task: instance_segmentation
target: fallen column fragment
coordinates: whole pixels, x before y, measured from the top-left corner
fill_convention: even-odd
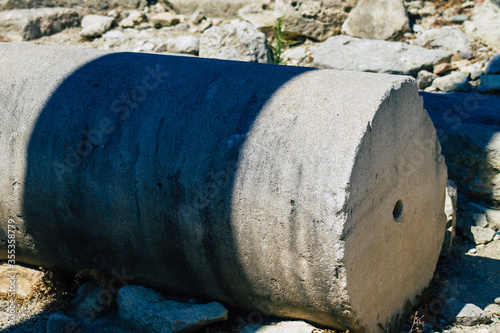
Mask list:
[[[443,240],[446,222],[444,207],[447,172],[433,124],[424,110],[414,80],[409,77],[279,66],[196,58],[132,53],[110,53],[98,50],[0,43],[0,212],[1,260],[6,258],[8,223],[16,225],[16,260],[29,264],[59,267],[69,272],[90,269],[127,273],[127,283],[142,284],[175,293],[194,296],[268,314],[301,319],[354,332],[378,332],[380,325],[387,326],[427,285],[433,275]]]

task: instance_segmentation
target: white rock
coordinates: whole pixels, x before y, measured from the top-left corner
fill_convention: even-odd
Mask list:
[[[323,68],[329,68],[345,70],[400,74],[404,74],[416,76],[419,71],[425,69],[430,69],[435,64],[448,60],[451,56],[450,52],[439,50],[430,50],[417,46],[405,43],[376,40],[362,39],[341,35],[330,38],[324,42],[315,50],[314,57],[314,61],[317,66]]]
[[[119,25],[124,28],[132,28],[134,27],[134,23],[133,20],[127,17],[120,21]]]
[[[107,14],[107,16],[113,17],[114,19],[118,19],[120,15],[116,9],[114,9],[110,10]]]
[[[13,42],[26,41],[57,33],[68,27],[74,27],[80,25],[80,16],[78,12],[72,9],[62,8],[39,8],[37,9],[25,9],[6,11],[0,12],[0,39]]]
[[[451,72],[450,74],[436,78],[433,82],[431,86],[441,91],[447,92],[454,91],[462,91],[467,92],[470,90],[470,86],[468,77],[469,76],[459,72]]]
[[[357,0],[320,0],[316,1],[304,0],[276,0],[275,7],[275,17],[285,17],[285,27],[287,31],[294,32],[322,41],[332,36],[340,33],[342,23],[346,20],[349,15],[349,11],[356,5]]]
[[[465,29],[468,34],[480,40],[487,45],[493,48],[496,52],[500,52],[500,3],[489,0],[487,0],[482,3],[477,3],[472,11],[473,14],[470,21],[463,22]]]
[[[86,15],[83,19],[81,24],[83,29],[79,34],[83,37],[90,38],[97,37],[103,35],[106,31],[110,30],[114,22],[114,18],[112,17],[100,15]]]
[[[46,332],[49,333],[62,332],[66,332],[77,331],[78,324],[74,320],[67,316],[63,312],[59,311],[54,313],[49,316],[47,321]]]
[[[264,324],[266,325],[258,325],[250,324],[244,327],[239,333],[310,333],[317,328],[309,324],[302,321],[283,321],[283,322]]]
[[[106,32],[103,36],[103,37],[114,41],[118,41],[123,40],[123,39],[125,36],[122,30],[113,30]]]
[[[490,90],[500,90],[500,75],[482,75],[481,77],[480,75],[481,83],[481,84]]]
[[[144,12],[137,10],[133,10],[128,14],[127,18],[131,20],[135,24],[133,25],[137,25],[139,24],[147,21],[147,18]]]
[[[229,19],[234,18],[234,15],[237,14],[238,10],[247,5],[258,3],[269,3],[269,0],[193,0],[171,0],[167,1],[172,5],[175,12],[180,14],[191,15],[196,12],[205,17],[217,17]]]
[[[486,212],[486,218],[488,222],[489,227],[494,230],[499,231],[500,229],[500,210],[488,209]]]
[[[133,329],[142,332],[156,332],[160,333],[179,332],[191,332],[216,322],[227,320],[228,316],[228,312],[226,308],[219,303],[215,302],[204,304],[197,304],[181,303],[166,299],[159,293],[155,291],[141,286],[128,285],[120,289],[117,297],[118,311],[120,318],[129,326]]]
[[[78,313],[92,313],[96,317],[100,317],[109,310],[113,301],[113,294],[100,286],[99,284],[88,282],[86,282],[80,286],[77,292],[77,296],[72,300],[72,305],[77,309]]]
[[[469,37],[465,34],[458,28],[445,26],[441,28],[435,29],[426,30],[413,41],[415,45],[428,47],[429,48],[439,48],[455,53],[459,52],[464,53],[466,52],[471,53],[471,42]]]
[[[238,17],[250,23],[254,26],[260,31],[266,33],[271,31],[272,29],[270,26],[274,24],[276,18],[273,10],[264,10],[262,4],[251,4],[253,5],[248,5],[242,8],[238,11]]]
[[[175,25],[179,23],[180,21],[179,17],[175,14],[171,12],[163,12],[165,13],[160,13],[156,14],[150,18],[150,21],[152,25],[156,28],[167,27]]]
[[[443,256],[448,255],[451,251],[454,237],[455,237],[456,220],[457,198],[458,193],[456,184],[452,180],[448,179],[446,187],[445,212],[447,218],[446,231],[444,240],[440,255]]]
[[[490,321],[489,317],[482,309],[475,305],[470,303],[466,304],[459,301],[451,297],[445,304],[443,311],[443,317],[450,322],[455,322],[459,324],[464,325],[471,326],[477,324],[486,323]]]
[[[399,35],[410,28],[404,5],[402,0],[388,0],[384,1],[374,0],[361,0],[351,12],[349,16],[342,26],[342,31],[346,34],[351,36],[372,39],[388,39]]]
[[[430,86],[435,78],[437,78],[437,75],[425,70],[423,70],[418,73],[417,78],[417,82],[418,88],[422,90],[425,89]]]
[[[472,226],[471,229],[472,236],[474,241],[476,245],[485,244],[491,242],[496,234],[494,230],[477,226]]]
[[[263,33],[257,31],[257,29],[248,22],[238,21],[232,23],[214,27],[208,29],[201,35],[200,42],[199,57],[214,58],[230,60],[236,60],[266,63],[271,61],[265,36]]]
[[[194,55],[198,54],[199,50],[199,38],[192,36],[180,36],[175,38],[167,40],[167,52],[178,53],[192,54]]]
[[[500,53],[497,53],[490,59],[485,69],[485,74],[487,75],[500,74]]]
[[[481,65],[479,64],[471,64],[471,65],[460,67],[459,66],[459,71],[469,76],[471,78],[469,79],[475,80],[479,78],[483,73],[483,70]]]

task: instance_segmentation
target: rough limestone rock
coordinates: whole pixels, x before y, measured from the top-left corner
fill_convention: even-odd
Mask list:
[[[394,42],[375,40],[361,39],[343,35],[330,38],[319,46],[314,53],[314,62],[318,67],[325,68],[339,69],[353,71],[360,71],[411,75],[415,77],[420,70],[425,70],[432,69],[434,64],[445,61],[451,57],[451,53],[446,51],[438,50],[430,50],[420,47],[399,42]]]
[[[476,245],[485,244],[486,244],[492,241],[495,235],[496,234],[494,230],[488,228],[484,228],[479,226],[472,226],[471,229],[472,236],[473,240]]]
[[[231,23],[213,27],[204,31],[200,38],[199,56],[206,58],[213,58],[229,60],[235,60],[264,63],[271,62],[271,57],[268,49],[265,35],[257,30],[254,26],[247,22],[241,21],[237,21]]]
[[[500,53],[497,53],[490,59],[485,69],[485,74],[488,75],[500,74]]]
[[[238,11],[238,17],[243,20],[247,21],[257,28],[260,31],[266,34],[266,36],[271,36],[273,32],[272,25],[275,25],[276,18],[274,14],[274,10],[265,10],[263,4],[259,3],[246,6],[242,8]]]
[[[198,330],[213,323],[227,320],[228,316],[228,311],[222,304],[215,302],[204,304],[197,304],[181,303],[171,300],[167,300],[159,293],[153,290],[141,286],[129,285],[120,289],[117,296],[118,312],[120,317],[128,326],[136,331],[148,333],[191,332]]]
[[[62,7],[71,8],[76,6],[80,6],[91,9],[102,11],[114,8],[125,9],[133,9],[144,8],[148,5],[148,0],[34,0],[0,0],[0,11],[15,9],[21,9],[51,7]]]
[[[41,8],[39,9],[24,9],[0,12],[0,40],[7,41],[26,41],[36,39],[47,35],[51,35],[59,32],[66,28],[80,25],[80,16],[78,12],[74,10],[65,8]]]
[[[340,33],[342,25],[349,15],[349,11],[356,6],[357,0],[322,0],[318,1],[304,0],[300,1],[288,0],[276,0],[275,7],[275,17],[285,17],[285,28],[290,32],[294,32],[315,39],[322,41],[332,36]]]
[[[441,251],[441,256],[447,256],[451,251],[456,231],[456,217],[457,203],[458,193],[456,184],[452,180],[448,180],[446,187],[445,212],[447,217],[447,221],[445,237]]]
[[[399,36],[404,32],[409,30],[409,23],[404,4],[402,0],[388,0],[384,1],[376,0],[361,0],[352,11],[347,19],[342,26],[343,33],[351,36],[372,39],[379,39],[383,40]]]
[[[483,86],[489,90],[500,90],[500,75],[482,75],[481,77],[480,75],[481,85]]]
[[[174,53],[181,53],[197,55],[199,51],[199,38],[194,36],[181,36],[174,38],[167,40],[167,51]]]
[[[430,86],[431,86],[432,82],[436,77],[437,79],[437,75],[425,70],[423,70],[417,73],[417,82],[418,88],[422,90]]]
[[[164,13],[160,13],[153,15],[150,19],[151,24],[156,28],[166,27],[175,25],[179,23],[180,21],[179,17],[174,13],[170,12],[162,12]]]
[[[457,185],[460,192],[487,203],[492,206],[500,207],[500,134],[500,111],[498,107],[500,103],[500,96],[465,93],[434,93],[420,92],[424,98],[424,105],[436,128],[449,171],[449,176]]]
[[[42,46],[22,43],[0,43],[0,88],[0,115],[0,151],[8,152],[0,162],[0,257],[6,255],[6,219],[14,217],[18,230],[16,260],[75,272],[88,267],[118,274],[123,284],[132,282],[178,294],[190,295],[253,311],[305,320],[327,326],[359,332],[378,332],[378,323],[386,326],[430,283],[443,241],[446,224],[444,206],[447,172],[433,124],[423,108],[414,79],[404,76],[387,75],[137,53],[114,53],[91,49]]]
[[[100,15],[86,15],[83,19],[81,23],[82,27],[82,31],[80,33],[81,37],[92,38],[101,36],[104,34],[109,30],[110,30],[115,21],[113,17],[106,16]]]
[[[92,313],[93,317],[99,318],[109,310],[113,301],[113,294],[109,291],[100,285],[96,283],[89,282],[85,282],[82,286],[80,286],[77,292],[77,296],[73,299],[71,303],[76,309],[78,313]]]
[[[413,41],[415,45],[430,48],[439,48],[454,53],[470,54],[472,51],[470,38],[458,28],[446,26],[445,27],[427,30],[421,34]]]
[[[58,311],[52,314],[48,317],[46,329],[46,333],[51,333],[68,332],[77,331],[78,325],[73,319],[65,315],[62,311]]]
[[[234,18],[234,15],[238,13],[238,10],[248,5],[259,3],[269,3],[269,0],[169,0],[168,2],[172,5],[175,12],[184,15],[190,15],[196,12],[206,17],[217,17],[229,19]]]
[[[33,292],[36,285],[41,282],[44,275],[42,271],[20,265],[13,265],[13,267],[5,262],[0,265],[0,295],[7,296],[15,290],[15,294],[21,298],[27,298],[29,294]],[[11,278],[15,274],[15,279]]]
[[[433,80],[431,87],[445,92],[458,91],[467,92],[471,89],[469,81],[468,75],[460,72],[451,72],[450,74],[443,76],[437,78]]]
[[[478,324],[487,323],[491,320],[489,317],[482,309],[475,305],[470,303],[467,304],[459,301],[454,298],[450,298],[445,304],[443,311],[443,317],[450,322],[455,322],[462,325],[470,326]]]
[[[241,329],[240,333],[310,333],[315,330],[322,331],[317,329],[315,327],[302,321],[283,321],[283,322],[264,324],[266,325],[250,324],[246,326]]]
[[[465,31],[470,35],[478,39],[487,45],[493,48],[496,52],[500,52],[500,3],[490,0],[486,0],[482,3],[477,3],[473,10],[473,14],[470,21],[464,22]]]

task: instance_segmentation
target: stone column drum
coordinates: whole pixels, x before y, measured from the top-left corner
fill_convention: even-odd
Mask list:
[[[16,258],[19,262],[60,268],[70,273],[89,268],[124,271],[135,278],[133,282],[203,299],[216,300],[230,306],[286,317],[300,318],[326,326],[360,332],[379,332],[378,323],[385,326],[428,285],[436,266],[445,230],[444,202],[447,173],[433,124],[423,108],[414,80],[409,77],[267,65],[176,56],[132,53],[111,53],[98,50],[0,43],[0,259],[6,259],[8,219],[16,222]]]

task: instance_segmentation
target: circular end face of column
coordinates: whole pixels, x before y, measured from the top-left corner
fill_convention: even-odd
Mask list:
[[[445,231],[444,206],[444,196],[447,176],[446,167],[441,158],[434,127],[423,107],[415,87],[410,83],[403,83],[392,90],[382,102],[358,150],[350,181],[349,196],[346,210],[348,215],[344,230],[345,240],[345,262],[347,274],[347,288],[351,305],[359,322],[370,332],[380,325],[387,327],[404,308],[408,300],[413,303],[415,296],[422,292],[432,278],[438,259]]]

